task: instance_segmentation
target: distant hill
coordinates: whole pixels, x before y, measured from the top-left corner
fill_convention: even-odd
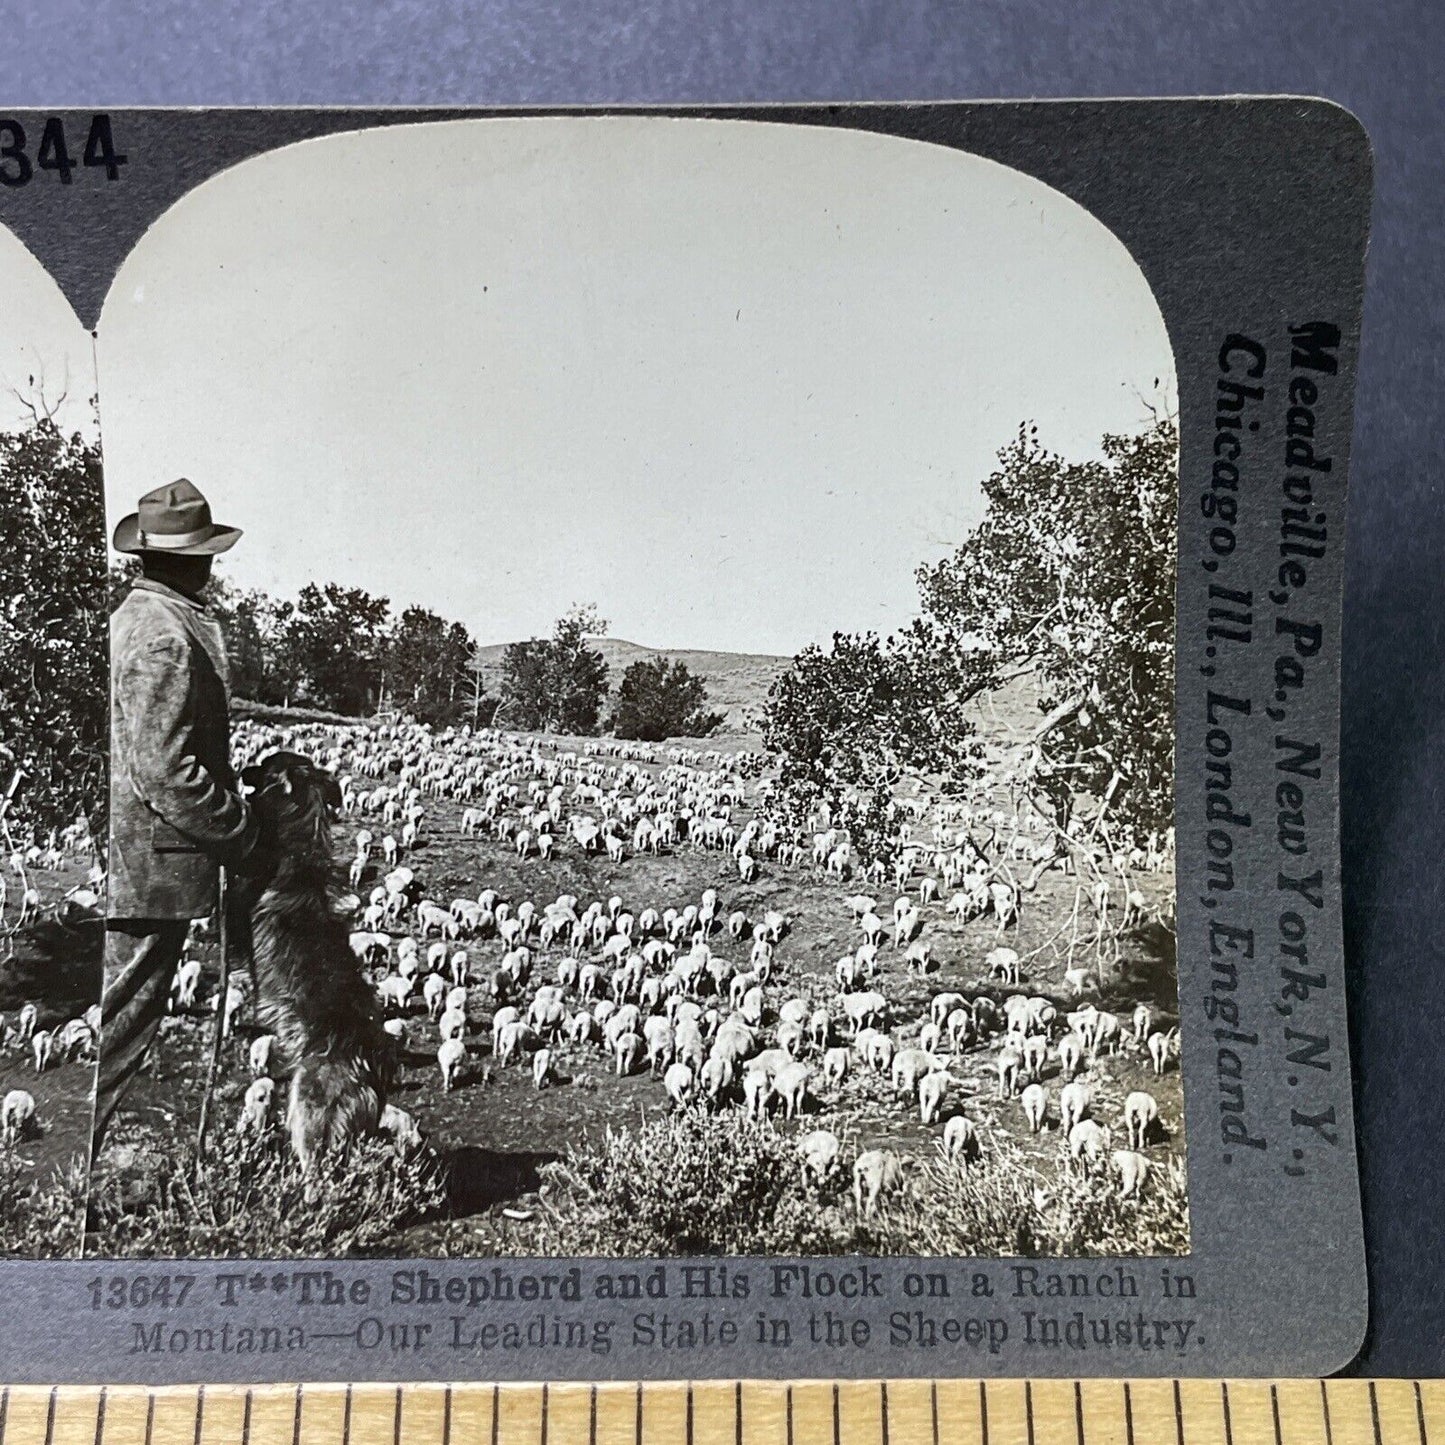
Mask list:
[[[592,645],[601,652],[609,668],[611,686],[615,690],[629,665],[662,657],[682,662],[693,675],[705,678],[710,709],[725,713],[722,731],[729,733],[753,732],[771,684],[793,662],[791,657],[687,649],[651,648],[619,638],[607,637],[593,640]],[[485,690],[495,695],[500,690],[505,643],[479,648]]]

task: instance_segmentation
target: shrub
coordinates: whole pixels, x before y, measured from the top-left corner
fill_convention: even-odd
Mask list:
[[[424,1152],[403,1158],[386,1138],[364,1139],[321,1165],[311,1199],[300,1168],[278,1134],[260,1135],[233,1132],[213,1138],[197,1160],[190,1142],[177,1139],[143,1173],[97,1179],[92,1191],[87,1250],[100,1255],[139,1258],[222,1258],[335,1257],[377,1255],[396,1250],[398,1232],[442,1210],[446,1199],[444,1172],[434,1155]]]
[[[38,1259],[77,1257],[80,1252],[88,1183],[85,1161],[77,1159],[63,1173],[58,1171],[43,1181],[34,1181],[21,1159],[8,1150],[0,1152],[0,1257]]]
[[[866,1254],[956,1257],[1052,1257],[1178,1253],[1188,1250],[1188,1220],[1182,1163],[1156,1164],[1141,1200],[1118,1201],[1105,1179],[1064,1168],[1047,1188],[1016,1146],[1001,1138],[967,1169],[934,1152],[905,1160],[905,1188],[881,1200],[872,1215],[859,1216],[852,1195],[851,1167],[838,1167],[820,1182],[804,1171],[794,1137],[739,1115],[690,1111],[609,1132],[597,1148],[571,1151],[566,1158],[542,1168],[546,1180],[531,1218],[477,1221],[448,1240],[449,1253],[642,1257]],[[857,1153],[844,1139],[844,1160]]]

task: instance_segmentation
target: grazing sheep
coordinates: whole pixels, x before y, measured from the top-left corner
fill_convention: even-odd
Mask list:
[[[635,1032],[626,1031],[617,1035],[613,1048],[615,1063],[615,1072],[618,1077],[627,1077],[634,1073],[643,1062],[646,1051],[645,1039]]]
[[[1133,1091],[1125,1098],[1122,1115],[1130,1148],[1138,1150],[1144,1148],[1150,1134],[1158,1124],[1158,1104],[1151,1094],[1141,1091]]]
[[[967,1008],[959,1007],[952,1010],[947,1016],[947,1030],[950,1046],[956,1052],[963,1050],[971,1040],[975,1025],[973,1014]]]
[[[404,1109],[389,1104],[384,1106],[378,1121],[379,1130],[391,1135],[397,1151],[403,1153],[419,1149],[423,1142],[419,1128],[414,1117]]]
[[[458,1081],[461,1069],[466,1059],[466,1045],[462,1039],[447,1039],[438,1046],[436,1057],[441,1072],[443,1091],[449,1093]]]
[[[201,967],[199,959],[191,958],[183,958],[178,965],[171,987],[171,1004],[175,1010],[189,1010],[194,1008]]]
[[[806,1169],[819,1181],[824,1180],[836,1165],[841,1154],[841,1144],[836,1135],[829,1130],[819,1129],[802,1136],[798,1141],[798,1147]]]
[[[1048,1096],[1046,1088],[1040,1083],[1035,1082],[1029,1084],[1023,1091],[1020,1102],[1031,1133],[1037,1134],[1043,1126],[1047,1112]]]
[[[926,1074],[918,1081],[917,1090],[922,1124],[926,1126],[934,1124],[939,1120],[952,1078],[945,1070],[933,1070]]]
[[[1076,1161],[1082,1159],[1091,1165],[1103,1159],[1109,1147],[1109,1131],[1091,1119],[1084,1119],[1074,1125],[1067,1136],[1070,1157]]]
[[[955,992],[945,992],[934,995],[930,1003],[929,1016],[931,1022],[942,1025],[951,1013],[964,1006],[965,1000],[963,995]]]
[[[1074,1125],[1082,1120],[1088,1115],[1093,1103],[1093,1090],[1087,1083],[1074,1081],[1065,1085],[1060,1093],[1060,1128],[1065,1137],[1069,1136]]]
[[[33,1054],[35,1073],[42,1073],[50,1063],[53,1051],[54,1041],[52,1032],[47,1030],[35,1031],[30,1040]]]
[[[1133,1150],[1116,1150],[1111,1157],[1112,1166],[1119,1179],[1118,1198],[1139,1197],[1150,1169],[1150,1161],[1146,1156]]]
[[[854,1164],[853,1175],[853,1189],[856,1207],[860,1215],[871,1215],[884,1192],[894,1192],[903,1186],[902,1164],[897,1154],[887,1149],[872,1149],[859,1155]]]
[[[516,1021],[505,1026],[500,1033],[496,1058],[499,1067],[506,1067],[514,1058],[524,1052],[532,1052],[540,1047],[540,1038],[524,1023]]]
[[[693,1070],[687,1064],[676,1062],[668,1066],[663,1076],[663,1083],[665,1091],[679,1109],[686,1109],[693,1099],[697,1080]]]
[[[1047,1057],[1048,1043],[1046,1036],[1042,1034],[1027,1034],[1018,1047],[1024,1076],[1033,1081],[1039,1080]]]
[[[984,960],[990,977],[999,977],[1004,981],[1017,986],[1021,979],[1021,957],[1015,949],[1007,947],[999,947],[990,951]]]
[[[241,1132],[262,1132],[266,1127],[275,1089],[275,1082],[267,1076],[253,1081],[246,1091],[238,1126]]]
[[[552,1056],[550,1050],[544,1047],[534,1054],[532,1062],[532,1074],[534,1086],[539,1091],[549,1082],[551,1075]]]
[[[865,1060],[874,1071],[880,1073],[889,1072],[895,1055],[895,1045],[892,1039],[886,1035],[875,1031],[869,1040],[865,1052]]]
[[[761,1119],[765,1117],[772,1094],[772,1077],[766,1069],[749,1067],[744,1075],[743,1082],[745,1111],[750,1118]]]
[[[249,1066],[253,1078],[265,1076],[270,1073],[272,1055],[276,1045],[275,1035],[267,1033],[253,1039],[249,1051]]]
[[[841,1084],[848,1072],[850,1054],[848,1049],[841,1047],[832,1047],[823,1052],[822,1071],[825,1081],[831,1085]]]
[[[22,1139],[33,1126],[35,1118],[35,1100],[29,1092],[19,1089],[12,1089],[6,1093],[0,1104],[0,1140],[7,1146],[13,1146]]]
[[[1169,1057],[1173,1051],[1178,1037],[1177,1030],[1172,1028],[1164,1032],[1154,1032],[1148,1035],[1147,1046],[1155,1076],[1161,1076],[1165,1071]]]
[[[1075,1078],[1082,1064],[1084,1048],[1083,1042],[1076,1033],[1070,1032],[1060,1038],[1057,1047],[1062,1074],[1071,1080]]]
[[[811,1078],[808,1064],[800,1062],[791,1062],[778,1070],[773,1080],[773,1090],[782,1101],[786,1118],[791,1120],[803,1112]]]
[[[928,1073],[946,1069],[946,1063],[922,1048],[912,1047],[900,1049],[893,1057],[890,1070],[893,1088],[900,1094],[913,1095],[916,1091],[919,1080]]]
[[[951,1160],[969,1162],[978,1156],[979,1150],[977,1131],[972,1121],[962,1114],[955,1114],[945,1124],[942,1143],[945,1155]]]
[[[701,1069],[700,1080],[703,1091],[710,1102],[721,1103],[723,1095],[731,1088],[734,1077],[734,1067],[730,1059],[722,1055],[714,1054],[706,1060]]]
[[[878,1026],[886,1023],[887,1009],[887,999],[877,990],[840,995],[840,1004],[855,1037],[864,1026]]]
[[[464,1038],[467,1032],[468,1020],[464,1011],[448,1009],[441,1016],[438,1022],[438,1034],[442,1041]]]
[[[1000,1051],[996,1063],[998,1079],[998,1095],[1000,1099],[1011,1098],[1017,1090],[1021,1067],[1021,1059],[1018,1053],[1009,1047]]]

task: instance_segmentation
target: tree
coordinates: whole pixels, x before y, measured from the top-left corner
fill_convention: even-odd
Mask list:
[[[1035,428],[1023,427],[983,486],[987,508],[977,531],[948,558],[918,570],[921,614],[896,637],[835,635],[831,652],[811,647],[775,683],[769,695],[764,736],[778,758],[781,804],[799,819],[825,804],[835,825],[846,819],[865,862],[888,850],[894,790],[908,772],[929,774],[945,788],[964,788],[976,771],[978,750],[964,711],[970,699],[1020,670],[1035,669],[1043,685],[1026,781],[1061,826],[1081,794],[1136,836],[1169,825],[1173,811],[1173,677],[1177,431],[1165,418],[1140,435],[1103,438],[1104,460],[1073,464],[1039,446]]]
[[[462,624],[449,622],[427,609],[414,606],[405,609],[385,640],[385,681],[397,705],[420,721],[440,725],[479,720],[481,708],[480,673],[472,667],[477,645]]]
[[[722,723],[724,714],[706,711],[707,693],[704,679],[693,676],[683,662],[662,657],[634,662],[625,670],[609,725],[618,738],[656,742],[671,737],[702,737],[714,732]]]
[[[864,863],[886,856],[891,848],[894,790],[908,773],[931,773],[955,784],[972,775],[976,750],[963,707],[989,680],[990,670],[974,653],[947,650],[933,629],[920,620],[896,637],[835,634],[830,651],[810,646],[775,680],[769,694],[765,720],[765,744],[779,759],[778,785],[784,811],[799,822],[825,806],[830,824],[847,828]]]
[[[293,609],[282,623],[279,645],[299,683],[302,697],[315,705],[349,715],[359,715],[379,700],[382,683],[383,645],[390,604],[386,598],[375,597],[363,590],[326,582],[322,587],[310,583],[301,590]]]
[[[505,726],[580,736],[595,735],[608,684],[608,670],[602,653],[588,646],[588,638],[605,635],[607,623],[598,617],[595,606],[576,607],[556,621],[552,637],[510,644],[504,652],[501,697],[496,716]]]
[[[0,435],[0,720],[0,761],[6,786],[17,767],[25,774],[14,805],[15,815],[40,828],[66,823],[83,811],[94,833],[103,837],[107,805],[108,713],[108,593],[101,459],[98,445],[77,433],[63,434],[45,409],[36,408],[31,422]]]
[[[243,589],[218,576],[213,576],[203,593],[208,605],[220,624],[225,642],[230,676],[229,687],[231,695],[269,704],[283,702],[290,689],[276,667],[276,631],[279,621],[276,605],[263,591]]]
[[[1075,794],[1087,794],[1130,834],[1167,828],[1173,817],[1174,657],[1178,436],[1173,419],[1163,418],[1141,435],[1104,437],[1104,460],[1073,464],[1041,447],[1035,429],[1023,427],[983,486],[988,505],[981,526],[950,558],[918,572],[923,609],[949,644],[979,647],[998,671],[1035,664],[1041,681],[1040,721],[1033,735],[1036,791],[1057,798],[1055,813],[1070,809]]]

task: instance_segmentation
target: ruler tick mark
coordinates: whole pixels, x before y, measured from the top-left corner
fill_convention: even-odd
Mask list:
[[[1429,1445],[1424,1415],[1422,1394],[1420,1385],[1417,1380],[1413,1385],[1418,1430],[1421,1445]],[[3,1442],[3,1417],[0,1417],[0,1442]]]
[[[107,1387],[103,1384],[99,1390],[96,1425],[94,1439],[94,1445],[102,1445],[107,1398]]]

